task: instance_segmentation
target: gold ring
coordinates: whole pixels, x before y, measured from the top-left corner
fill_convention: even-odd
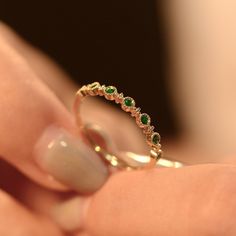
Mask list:
[[[83,86],[77,91],[74,104],[74,111],[76,118],[77,124],[81,127],[82,122],[79,111],[80,105],[84,98],[90,96],[103,96],[108,100],[115,101],[115,103],[120,104],[122,109],[127,112],[131,114],[136,120],[137,125],[141,128],[146,138],[146,141],[150,148],[149,161],[144,163],[146,164],[139,168],[151,168],[155,167],[159,159],[165,160],[162,158],[162,153],[160,141],[160,137],[159,133],[154,130],[154,126],[151,125],[151,120],[150,116],[146,113],[142,113],[140,108],[136,107],[134,99],[130,97],[125,97],[123,93],[118,93],[117,88],[113,86],[109,86],[101,85],[98,81],[90,84]],[[90,140],[94,147],[95,151],[99,153],[105,160],[109,162],[111,166],[120,168],[121,169],[137,169],[140,167],[132,167],[129,163],[114,155],[109,153]],[[180,168],[181,162],[180,165],[176,164]],[[171,161],[168,162],[171,163]],[[175,162],[176,163],[180,162]]]

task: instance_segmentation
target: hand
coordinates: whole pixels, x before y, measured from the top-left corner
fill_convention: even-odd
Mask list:
[[[72,104],[75,92],[77,88],[69,79],[67,75],[60,70],[50,59],[35,49],[31,47],[21,39],[5,25],[0,23],[0,71],[1,75],[0,90],[1,95],[0,104],[0,171],[1,175],[0,182],[0,235],[48,235],[52,236],[57,235],[62,235],[62,231],[53,222],[49,216],[52,206],[66,197],[71,190],[60,182],[50,177],[36,162],[33,153],[37,142],[46,134],[51,135],[50,132],[52,126],[61,128],[72,135],[76,133],[77,129],[74,123],[74,119],[68,109]],[[97,123],[105,124],[108,131],[115,141],[121,136],[129,136],[128,131],[114,129],[113,121],[121,121],[125,128],[127,125],[132,133],[137,134],[129,145],[135,147],[138,142],[140,150],[143,144],[134,124],[118,112],[107,106],[103,105],[103,111],[98,112],[99,107],[94,103],[87,105],[93,108],[92,110],[88,109],[88,116],[91,121],[95,118]],[[79,191],[77,182],[83,182],[83,179],[75,178],[73,188]],[[122,149],[128,148],[128,143],[121,140],[118,143]],[[107,175],[100,173],[101,178],[104,182]],[[90,186],[90,188],[98,188],[98,186]],[[114,117],[111,119],[111,112]]]
[[[233,221],[235,213],[234,192],[235,166],[228,164],[215,164],[191,166],[180,169],[154,169],[150,171],[119,172],[110,177],[98,192],[88,197],[76,194],[70,190],[80,193],[89,189],[94,191],[104,183],[107,177],[101,164],[96,161],[90,151],[78,140],[74,140],[76,128],[74,124],[73,118],[66,108],[73,102],[73,94],[76,88],[58,68],[47,58],[20,40],[10,31],[5,26],[1,25],[0,50],[1,59],[0,68],[2,79],[0,85],[0,90],[3,98],[0,102],[1,114],[0,132],[1,154],[2,159],[8,163],[2,162],[1,167],[1,177],[0,205],[1,209],[0,217],[1,221],[0,230],[0,235],[64,235],[60,227],[70,232],[70,235],[88,236],[107,235],[149,236],[154,235],[235,235],[235,228]],[[50,133],[52,124],[57,127],[63,127],[63,137],[68,137],[75,144],[85,149],[77,158],[81,164],[81,159],[90,160],[97,164],[95,169],[86,162],[84,166],[79,166],[80,170],[92,170],[78,176],[70,175],[79,172],[74,166],[70,166],[70,172],[65,172],[61,162],[53,155],[49,156],[50,163],[45,163],[45,150],[40,149],[38,155],[38,164],[36,164],[33,153],[35,145],[40,146],[50,137],[55,139],[55,132]],[[141,147],[137,152],[144,150],[142,137],[138,136],[135,125],[131,124],[121,113],[114,111],[112,119],[106,119],[105,115],[110,114],[111,108],[103,105],[103,112],[99,111],[98,106],[93,103],[88,103],[93,109],[88,110],[90,121],[103,125],[106,120],[104,128],[120,149],[128,149],[137,145]],[[121,120],[127,129],[115,130],[113,124]],[[52,214],[59,226],[50,219],[52,205],[57,205]],[[138,137],[128,142],[120,137]],[[62,154],[62,161],[68,160],[71,165],[69,154],[65,160]],[[102,181],[95,183],[91,182],[98,178]],[[93,170],[98,172],[93,176]],[[90,183],[85,181],[89,179]]]

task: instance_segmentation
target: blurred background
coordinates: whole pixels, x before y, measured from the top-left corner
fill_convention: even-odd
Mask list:
[[[114,1],[104,0],[78,1],[74,0],[68,1],[60,1],[56,0],[44,1],[19,1],[1,0],[0,7],[0,15],[1,19],[8,24],[27,40],[37,47],[44,51],[61,65],[71,76],[75,80],[81,84],[96,81],[117,86],[119,90],[130,96],[134,97],[136,101],[143,109],[143,111],[149,113],[153,119],[154,123],[164,138],[170,135],[176,135],[178,130],[175,117],[168,94],[166,82],[167,75],[166,70],[168,62],[167,51],[167,47],[165,37],[165,27],[161,4],[154,0],[143,1],[139,0],[124,0]]]

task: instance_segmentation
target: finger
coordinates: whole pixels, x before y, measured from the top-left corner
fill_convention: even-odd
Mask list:
[[[89,234],[88,233],[83,231],[84,232],[80,232],[73,235],[74,236],[93,236]]]
[[[2,160],[0,160],[0,171],[1,175],[0,182],[0,189],[6,192],[23,205],[29,209],[35,212],[42,214],[47,215],[54,204],[64,198],[67,193],[63,193],[59,194],[55,191],[45,188],[36,183],[32,181],[17,170],[13,166]]]
[[[219,196],[219,192],[223,193],[227,192],[227,189],[222,181],[226,177],[226,173],[229,173],[229,178],[235,175],[235,167],[223,165],[199,165],[177,169],[161,169],[149,171],[124,172],[113,175],[106,183],[101,190],[94,195],[87,210],[87,216],[85,220],[85,227],[91,235],[97,236],[108,235],[120,236],[121,235],[178,235],[180,236],[189,235],[189,232],[194,232],[194,235],[210,235],[207,228],[213,226],[213,221],[210,216],[216,216],[221,219],[224,217],[225,211],[219,216],[219,209],[227,208],[223,200],[227,194],[232,193],[230,189],[226,195]],[[221,228],[221,220],[218,227]]]
[[[181,129],[186,142],[193,143],[198,150],[203,155],[207,154],[209,161],[215,160],[220,161],[222,156],[234,154],[236,150],[235,141],[236,137],[235,126],[236,113],[235,108],[235,54],[236,49],[235,40],[235,32],[234,23],[236,19],[236,15],[234,11],[236,5],[236,1],[196,1],[181,0],[177,1],[172,1],[163,7],[169,39],[170,44],[170,55],[172,59],[170,87],[173,98],[173,103],[176,107],[178,114]]]
[[[24,235],[47,236],[62,236],[63,234],[59,231],[58,227],[49,220],[49,219],[41,217],[40,215],[35,215],[27,210],[12,198],[8,195],[2,191],[0,191],[0,235],[6,235],[15,236]]]
[[[52,90],[53,90],[60,100],[69,108],[71,108],[75,93],[79,85],[74,84],[69,76],[48,56],[36,48],[32,46],[20,37],[11,29],[5,24],[2,22],[0,22],[0,28],[1,36],[5,38],[10,45],[21,55],[22,55],[27,62],[31,68],[46,85]]]
[[[93,126],[85,126],[83,130],[86,134],[85,140],[92,146],[93,150],[87,150],[86,145],[75,139],[65,131],[61,130],[59,136],[57,131],[55,131],[55,138],[49,140],[47,135],[41,138],[36,147],[36,151],[37,161],[40,166],[58,180],[75,190],[89,193],[91,188],[93,190],[96,186],[101,187],[108,176],[107,168],[103,168],[98,159],[100,157],[106,164],[107,162],[106,157],[98,151],[95,153],[99,153],[99,157],[95,155],[94,143],[95,143],[109,152],[117,156],[121,162],[126,163],[130,166],[139,167],[146,164],[150,161],[150,156],[130,155],[130,153],[123,152],[119,152],[115,145],[106,133],[96,126],[92,125]],[[49,147],[45,152],[45,146]],[[110,169],[110,173],[115,170]]]
[[[42,135],[49,138],[56,133],[60,136],[61,126],[70,133],[75,134],[76,130],[73,119],[71,115],[57,98],[39,79],[20,55],[6,43],[4,39],[0,38],[0,52],[1,58],[0,69],[1,77],[0,89],[2,98],[0,102],[0,107],[1,111],[0,116],[1,123],[0,124],[0,156],[37,182],[42,184],[47,187],[58,188],[63,187],[59,183],[40,168],[36,163],[33,156],[34,147]],[[87,156],[85,147],[84,155]],[[50,128],[54,123],[54,129]],[[79,182],[80,178],[74,178]],[[59,132],[54,133],[55,129]],[[97,158],[96,156],[96,163],[98,163]],[[98,169],[95,173],[99,173]]]
[[[81,233],[77,233],[73,236],[92,236],[86,232],[82,232]]]
[[[232,156],[225,156],[223,157],[219,160],[215,160],[215,163],[229,164],[236,165],[236,162],[235,155],[230,155]]]
[[[79,230],[82,231],[81,229],[82,223],[84,216],[85,209],[89,198],[87,197],[81,197],[75,196],[73,197],[68,199],[60,202],[57,203],[59,204],[54,205],[53,209],[51,210],[51,214],[52,218],[64,231],[71,232],[75,232]]]

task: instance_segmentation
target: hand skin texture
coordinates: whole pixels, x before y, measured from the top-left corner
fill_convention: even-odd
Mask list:
[[[39,167],[32,154],[34,146],[46,128],[53,124],[59,125],[72,135],[76,135],[76,129],[73,118],[68,108],[74,99],[72,95],[77,88],[69,80],[67,76],[48,58],[22,41],[10,30],[5,25],[0,24],[0,71],[1,75],[0,90],[1,94],[0,105],[0,152],[3,162],[9,163],[0,165],[2,175],[7,168],[6,176],[10,175],[13,179],[2,177],[1,186],[6,186],[0,192],[0,235],[18,236],[22,235],[51,236],[71,235],[76,236],[105,236],[109,235],[118,236],[150,236],[154,235],[169,236],[221,235],[234,236],[236,232],[236,226],[234,220],[236,214],[235,193],[236,168],[232,160],[226,164],[202,164],[176,169],[158,169],[129,172],[118,172],[111,176],[99,190],[90,196],[84,196],[75,193],[74,184],[69,182],[66,187]],[[107,126],[103,128],[112,131],[109,133],[119,149],[123,150],[138,146],[141,153],[145,150],[143,139],[137,132],[135,125],[114,109],[112,119],[105,118],[105,114],[112,108],[92,101],[89,106],[93,107],[93,114],[88,112],[90,119]],[[64,212],[64,217],[61,222],[56,223],[50,217],[51,207],[73,197],[78,197],[86,208],[78,206],[78,212],[72,203],[70,207],[78,214],[78,218],[74,218],[73,226],[68,220],[71,216],[69,210]],[[129,131],[129,135],[122,131],[117,135],[114,125],[116,119],[122,120]],[[168,146],[175,153],[183,153],[182,144],[175,143]],[[128,136],[137,138],[128,145],[122,137]],[[18,190],[12,194],[11,185],[17,184]],[[95,109],[102,106],[103,112]],[[191,152],[195,155],[194,147]]]

